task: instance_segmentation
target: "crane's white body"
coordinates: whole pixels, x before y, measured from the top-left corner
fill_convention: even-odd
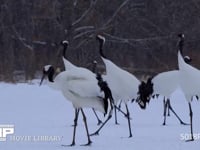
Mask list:
[[[106,67],[106,75],[104,76],[103,77],[108,84],[111,89],[115,104],[117,104],[119,100],[123,100],[125,103],[129,100],[136,99],[137,97],[138,87],[140,83],[140,81],[134,76],[130,73],[122,69],[109,60],[102,57],[101,57]]]
[[[76,68],[78,66],[76,66],[69,61],[63,57],[62,57],[65,68],[65,70],[68,70]]]
[[[152,80],[153,86],[153,91],[154,89],[153,95],[155,94],[159,94],[165,97],[166,98],[170,98],[171,94],[178,88],[179,88],[179,71],[177,70],[172,70],[174,71],[169,71],[160,73],[153,78]]]
[[[64,67],[65,65],[65,70],[68,71],[72,70],[78,72],[76,71],[80,72],[85,75],[87,74],[88,75],[94,76],[95,74],[91,71],[88,69],[81,67],[79,67],[73,64],[65,58],[63,56],[62,60],[63,58]]]
[[[200,96],[200,71],[192,66],[186,63],[181,55],[180,50],[178,53],[178,64],[180,73],[179,76],[180,77],[179,79],[181,88],[185,96],[189,103],[191,101],[193,96],[198,95],[196,96]]]
[[[48,82],[51,86],[52,87],[59,89],[68,101],[72,102],[73,106],[76,108],[93,108],[103,113],[105,113],[103,101],[103,98],[102,98],[104,95],[100,90],[99,86],[98,86],[96,78],[94,74],[92,76],[86,72],[81,72],[78,70],[71,70],[69,71],[64,71],[60,73],[55,77],[54,82]]]
[[[59,78],[63,78],[63,76],[67,76],[62,79],[67,81],[67,83],[63,89],[65,90],[62,90],[63,94],[66,98],[71,100],[75,108],[84,107],[92,108],[96,109],[96,106],[97,105],[101,105],[95,103],[99,103],[100,97],[102,97],[102,94],[100,94],[100,88],[99,88],[97,83],[96,76],[93,72],[88,69],[81,67],[76,66],[69,61],[63,57],[63,60],[66,72],[61,73],[67,75],[59,75]],[[100,109],[102,110],[97,109],[98,110],[104,113],[104,109],[103,111],[101,107]]]

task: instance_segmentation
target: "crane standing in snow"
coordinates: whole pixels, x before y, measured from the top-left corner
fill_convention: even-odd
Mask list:
[[[169,111],[170,109],[177,118],[182,125],[188,125],[187,123],[183,122],[180,118],[176,113],[172,107],[170,102],[170,98],[172,94],[175,90],[179,88],[180,83],[179,82],[179,70],[171,70],[173,71],[168,71],[160,73],[155,76],[148,79],[147,83],[144,83],[142,87],[140,88],[139,93],[140,97],[138,101],[144,103],[146,103],[148,97],[149,98],[152,94],[154,98],[155,95],[160,95],[164,96],[163,102],[164,104],[164,118],[163,125],[166,125],[166,118],[167,108],[168,110],[168,114],[169,116]],[[191,58],[189,56],[185,56],[184,59],[184,60],[186,63],[190,63],[191,62]]]
[[[72,142],[70,146],[74,146],[75,145],[75,141],[76,129],[79,111],[82,113],[87,135],[88,141],[85,145],[89,145],[93,142],[90,139],[87,122],[85,112],[84,114],[83,108],[93,108],[105,114],[109,113],[108,117],[109,119],[112,114],[112,101],[111,103],[112,97],[110,91],[106,91],[110,88],[107,85],[107,83],[100,79],[99,75],[90,74],[89,75],[87,71],[74,70],[76,69],[60,72],[54,79],[54,70],[53,66],[49,65],[45,65],[43,69],[43,76],[41,80],[40,85],[41,85],[43,81],[46,76],[48,77],[48,84],[51,86],[56,88],[61,91],[65,98],[71,102],[72,102],[73,106],[76,111],[74,122],[74,127],[73,138]],[[110,112],[109,110],[109,105],[111,108]]]
[[[74,70],[72,69],[83,71],[88,72],[88,74],[93,74],[90,70],[82,67],[78,67],[73,64],[67,59],[66,54],[67,49],[69,44],[69,42],[65,40],[66,41],[62,41],[61,43],[63,47],[63,50],[62,57],[65,68],[65,70]],[[96,117],[98,122],[97,125],[100,125],[102,122],[99,118],[94,109],[93,107],[92,109]],[[77,110],[75,110],[75,115],[77,112]]]
[[[188,140],[186,141],[192,141],[194,140],[193,131],[193,113],[191,103],[193,96],[199,97],[200,95],[200,86],[199,88],[200,82],[200,71],[194,67],[188,64],[184,61],[183,54],[184,38],[184,34],[179,34],[179,41],[178,58],[179,74],[179,79],[181,88],[188,102],[189,107],[190,125],[191,138]]]
[[[176,113],[172,107],[170,101],[170,97],[173,92],[179,87],[179,71],[177,70],[172,70],[174,71],[169,71],[160,73],[153,77],[154,78],[149,78],[146,83],[144,83],[142,87],[140,87],[139,93],[138,91],[139,97],[138,101],[140,104],[140,102],[144,103],[148,102],[149,96],[150,98],[152,94],[154,98],[155,95],[160,95],[164,96],[164,118],[163,125],[166,125],[166,114],[167,108],[173,112],[173,113],[177,118],[182,125],[188,125],[181,120],[181,119]]]
[[[106,58],[106,57],[103,52],[103,46],[105,42],[105,38],[103,36],[99,35],[96,37],[100,44],[99,47],[99,52],[102,59],[106,67],[106,75],[103,76],[103,78],[108,84],[112,92],[113,97],[115,105],[120,101],[118,100],[123,100],[123,101],[125,104],[126,109],[127,113],[126,115],[127,117],[129,129],[129,137],[132,137],[132,134],[130,120],[130,114],[128,108],[127,103],[129,100],[136,99],[137,97],[138,88],[140,84],[140,81],[134,76],[128,72],[122,69],[113,63],[113,62]],[[93,135],[98,134],[99,130],[97,130]],[[146,106],[141,106],[144,107]]]

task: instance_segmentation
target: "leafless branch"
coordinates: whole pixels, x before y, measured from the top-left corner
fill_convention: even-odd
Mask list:
[[[34,50],[33,46],[30,45],[25,42],[26,40],[26,39],[20,36],[20,35],[15,28],[16,27],[12,27],[13,31],[14,31],[17,38],[24,46],[31,50]]]
[[[162,36],[158,36],[146,38],[140,39],[132,39],[124,38],[112,35],[104,32],[103,34],[114,40],[119,41],[126,43],[133,42],[143,42],[155,40],[167,39],[172,37],[172,35]]]
[[[26,43],[31,43],[33,45],[33,44],[40,45],[45,45],[49,44],[45,41],[41,41],[37,40],[29,41],[25,38],[20,36],[19,34],[13,26],[13,30],[15,33],[15,35],[11,35],[11,36],[12,39],[16,39],[20,41],[23,45],[31,50],[34,50],[33,46],[30,45]],[[50,43],[51,46],[56,46],[56,43]]]
[[[149,53],[153,59],[157,64],[161,65],[165,68],[167,69],[165,70],[169,70],[169,65],[168,67],[167,63],[163,62],[163,61],[162,57],[156,57],[154,53],[153,55],[153,53],[149,51]]]
[[[93,29],[94,29],[94,26],[80,26],[82,27],[78,27],[73,31],[78,32],[82,30]]]
[[[35,41],[32,41],[32,43],[42,45],[47,45],[47,42],[43,41],[37,41],[39,40]]]
[[[111,35],[107,33],[105,33],[103,34],[111,38],[112,39],[108,41],[124,43],[125,43],[133,47],[134,47],[134,44],[131,42],[144,42],[152,40],[168,39],[169,37],[170,36],[165,36],[161,37],[157,36],[158,37],[153,37],[141,39],[128,39],[115,36]],[[167,69],[169,69],[169,67],[166,63],[162,63],[162,59],[158,59],[161,57],[157,57],[150,51],[149,50],[149,54],[152,56],[153,60]]]
[[[146,18],[142,18],[141,21],[142,19],[145,23],[146,25],[146,23],[153,27],[155,29],[159,32],[163,34],[164,34],[162,30],[163,29],[159,29],[161,28],[153,22]]]
[[[83,45],[89,42],[91,40],[88,38],[83,40],[75,47],[74,48],[74,49],[78,49]]]
[[[118,8],[117,10],[116,8],[116,11],[114,13],[109,19],[103,26],[104,27],[111,23],[114,18],[116,17],[119,12],[129,1],[130,0],[125,0]]]
[[[74,40],[86,35],[95,31],[96,30],[91,30],[83,32],[82,32],[77,35],[73,37]]]
[[[96,4],[97,0],[90,0],[90,4],[89,8],[84,11],[86,12],[82,12],[84,13],[76,20],[72,23],[72,27],[73,26],[77,24],[88,15],[91,10],[92,10],[94,5]]]
[[[111,26],[107,26],[105,27],[99,28],[85,31],[80,33],[76,35],[75,35],[73,39],[81,38],[82,37],[86,35],[91,33],[95,33],[106,30],[106,29],[110,27]]]

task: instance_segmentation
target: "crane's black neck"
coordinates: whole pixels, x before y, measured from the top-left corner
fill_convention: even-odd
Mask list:
[[[68,46],[69,45],[65,44],[63,46],[63,56],[66,60],[67,59],[66,54],[66,53]]]
[[[97,63],[93,63],[92,71],[93,73],[97,73]]]
[[[103,52],[103,43],[104,45],[103,41],[100,41],[99,50],[101,57],[106,58],[106,57]]]
[[[182,55],[183,55],[183,51],[184,43],[184,39],[185,38],[181,37],[180,38],[178,45],[179,50],[181,54]]]
[[[48,71],[48,78],[49,82],[54,82],[54,78],[53,78],[55,71],[53,67],[50,67]]]
[[[180,53],[184,59],[185,63],[190,64],[192,60],[191,58],[187,56],[183,57],[183,53],[184,41],[184,37],[183,37],[180,35],[179,34],[180,39],[178,44]]]

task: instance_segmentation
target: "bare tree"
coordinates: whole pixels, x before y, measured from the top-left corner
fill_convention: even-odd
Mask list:
[[[146,75],[152,75],[158,72],[169,70],[177,68],[176,39],[176,34],[182,32],[186,34],[186,47],[184,53],[193,57],[193,65],[200,68],[199,51],[199,46],[200,2],[197,0],[188,1],[184,0],[180,1],[175,1],[171,0],[167,1],[145,0],[120,0],[116,1],[104,0],[67,0],[63,1],[55,0],[54,1],[48,0],[39,1],[29,0],[28,1],[20,0],[16,1],[12,0],[2,0],[0,6],[0,80],[13,81],[18,80],[15,74],[22,74],[25,80],[35,78],[36,73],[46,64],[52,64],[58,67],[63,67],[61,56],[60,40],[69,40],[70,44],[67,53],[68,59],[73,63],[80,66],[88,67],[94,59],[98,61],[98,65],[103,68],[98,52],[98,44],[95,39],[97,34],[103,34],[106,38],[105,51],[106,55],[118,65],[136,74],[140,77]]]

